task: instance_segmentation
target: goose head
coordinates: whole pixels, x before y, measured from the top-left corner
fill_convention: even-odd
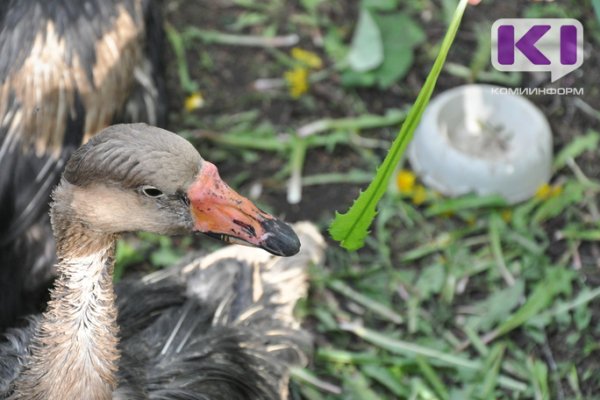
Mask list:
[[[275,255],[288,256],[298,253],[300,245],[298,238],[290,226],[257,208],[252,202],[237,193],[222,181],[215,165],[203,159],[190,143],[174,133],[144,124],[115,125],[102,131],[75,152],[67,164],[61,183],[53,195],[53,221],[56,214],[67,216],[70,221],[76,221],[87,230],[107,234],[118,234],[124,232],[145,231],[168,235],[201,232],[221,240],[259,247]]]

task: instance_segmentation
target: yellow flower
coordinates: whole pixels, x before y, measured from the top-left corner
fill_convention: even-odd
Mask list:
[[[534,197],[539,200],[546,200],[550,198],[559,196],[562,193],[563,189],[562,185],[554,185],[552,186],[546,183],[539,187]]]
[[[193,111],[200,108],[204,105],[204,99],[201,93],[199,92],[195,92],[190,95],[185,99],[184,106],[185,110],[189,112]]]
[[[415,185],[416,177],[412,171],[402,169],[398,174],[396,179],[396,183],[399,190],[401,194],[412,194],[414,189],[415,189]]]
[[[421,185],[416,185],[412,194],[412,203],[417,206],[423,204],[427,198],[427,193],[425,188]]]
[[[511,221],[512,220],[512,216],[513,214],[511,209],[505,209],[503,210],[502,210],[500,215],[503,221],[507,222],[507,223]]]
[[[294,68],[285,72],[284,76],[289,86],[290,93],[293,98],[299,98],[303,94],[307,92],[309,87],[308,78],[308,70],[303,67],[294,67]]]
[[[537,190],[534,196],[536,199],[541,200],[545,200],[549,198],[551,194],[552,190],[551,186],[547,183],[543,183]]]
[[[314,69],[318,69],[322,67],[323,63],[321,58],[316,54],[312,52],[302,49],[298,47],[294,47],[291,52],[292,57],[298,61],[309,67]]]

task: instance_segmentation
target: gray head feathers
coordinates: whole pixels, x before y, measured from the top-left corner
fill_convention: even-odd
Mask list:
[[[93,183],[116,184],[126,188],[132,188],[142,185],[154,185],[175,191],[190,184],[199,171],[203,160],[195,149],[189,142],[172,132],[140,123],[115,125],[105,129],[95,136],[90,141],[75,152],[68,163],[63,176],[70,183],[83,188]]]

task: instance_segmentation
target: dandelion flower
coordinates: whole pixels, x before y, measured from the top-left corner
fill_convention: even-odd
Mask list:
[[[544,200],[549,198],[551,193],[551,186],[547,183],[543,183],[537,190],[534,196],[536,199],[540,200]]]
[[[554,185],[550,185],[546,183],[538,188],[534,196],[535,199],[540,200],[547,200],[554,197],[558,197],[563,192],[563,188],[561,184]]]
[[[293,98],[298,98],[308,91],[309,87],[308,78],[308,70],[303,67],[294,67],[294,68],[285,72],[284,77],[288,84],[290,93]]]
[[[396,183],[399,190],[401,194],[412,194],[415,187],[416,177],[412,171],[402,169],[398,174],[396,179]]]
[[[426,190],[423,185],[416,185],[412,194],[412,203],[417,206],[423,204],[427,198],[427,194]]]
[[[204,99],[201,93],[199,92],[195,92],[190,95],[186,98],[184,103],[184,107],[187,112],[190,112],[200,108],[204,105]]]
[[[294,47],[291,52],[291,56],[296,60],[299,61],[310,68],[314,69],[318,69],[322,68],[323,64],[322,59],[316,54],[310,51],[305,50],[298,47]]]
[[[505,209],[501,211],[500,215],[503,221],[507,222],[507,223],[511,221],[512,219],[513,214],[511,209]]]

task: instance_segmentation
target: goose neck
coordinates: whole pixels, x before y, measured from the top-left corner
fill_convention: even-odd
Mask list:
[[[46,311],[43,315],[33,340],[32,352],[26,363],[24,372],[17,383],[15,393],[19,393],[22,399],[53,399],[84,398],[94,400],[110,399],[116,386],[117,363],[119,358],[117,316],[113,283],[114,236],[86,231],[76,224],[62,224],[57,236],[59,261],[57,268],[58,275]]]

